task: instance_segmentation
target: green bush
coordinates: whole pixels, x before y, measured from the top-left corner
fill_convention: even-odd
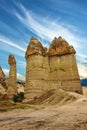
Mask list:
[[[13,100],[15,102],[22,102],[24,99],[24,93],[22,92],[18,93],[20,94],[14,95]]]

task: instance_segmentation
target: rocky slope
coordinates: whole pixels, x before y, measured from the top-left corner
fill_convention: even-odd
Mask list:
[[[6,108],[7,111],[1,111],[1,108],[0,111],[0,130],[11,130],[9,129],[15,130],[15,128],[18,130],[87,130],[87,98],[84,97],[84,96],[74,93],[69,92],[67,93],[62,90],[60,90],[59,92],[54,91],[50,92],[50,94],[48,98],[47,99],[47,94],[45,94],[45,100],[43,100],[43,96],[38,99],[40,101],[42,100],[42,101],[43,102],[38,102],[38,105],[30,105],[28,102],[27,107],[27,109],[24,109],[24,105],[23,107],[19,104],[20,105],[19,109],[10,110]],[[33,103],[35,103],[34,101]]]

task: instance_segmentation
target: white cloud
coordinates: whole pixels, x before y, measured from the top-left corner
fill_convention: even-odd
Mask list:
[[[14,15],[19,19],[22,24],[25,24],[25,26],[39,37],[40,37],[44,40],[48,40],[49,42],[53,40],[52,39],[56,36],[56,37],[61,36],[65,38],[70,44],[74,45],[75,49],[76,48],[80,47],[79,44],[78,40],[80,39],[76,37],[72,30],[73,30],[73,26],[71,26],[71,31],[70,28],[68,26],[63,24],[58,21],[54,21],[51,19],[47,19],[32,13],[32,12],[26,9],[23,5],[19,4],[19,6],[23,14],[23,16],[17,12],[15,11],[14,10]]]
[[[78,53],[78,56],[83,59],[87,58],[87,54]]]
[[[27,50],[22,47],[18,45],[8,38],[4,36],[0,35],[0,42],[3,42],[3,44],[6,44],[15,48],[21,51],[25,52]]]
[[[17,79],[25,81],[25,77],[19,73],[17,73]],[[8,69],[4,69],[3,67],[3,71],[5,74],[7,78],[9,75],[9,70]]]
[[[17,73],[17,79],[25,81],[25,77],[19,73]]]
[[[80,77],[81,78],[87,78],[87,67],[81,64],[78,64],[78,69]]]

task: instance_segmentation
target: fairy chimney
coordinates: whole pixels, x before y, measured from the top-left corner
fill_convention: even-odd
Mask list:
[[[16,89],[17,84],[16,83],[16,61],[13,55],[9,55],[8,62],[8,63],[10,66],[9,74],[8,87],[8,96],[11,98],[15,95],[17,90]]]
[[[50,89],[56,89],[60,88],[65,90],[75,92],[82,93],[82,89],[80,85],[80,80],[77,67],[75,55],[76,52],[73,46],[69,45],[68,42],[61,37],[57,38],[54,38],[49,48],[49,49],[44,48],[40,42],[35,38],[31,38],[30,42],[27,48],[25,56],[26,60],[26,80],[25,95],[27,99],[33,98],[39,96],[44,92]]]
[[[54,38],[54,39],[51,44],[49,49],[50,65],[50,76],[49,78],[50,82],[50,86],[54,87],[58,87],[63,89],[69,91],[75,92],[82,93],[82,89],[80,84],[80,80],[78,72],[76,60],[75,55],[76,52],[74,48],[72,47],[74,46],[69,45],[67,41],[61,37],[57,38]]]
[[[44,80],[48,80],[49,74],[48,70],[49,72],[48,57],[49,56],[42,56],[46,53],[44,52],[48,50],[47,49],[43,47],[41,43],[35,38],[31,38],[30,42],[27,48],[25,56],[26,60],[26,81],[25,94],[26,98],[30,98],[29,99],[38,95],[38,96],[41,95],[42,91],[43,93],[44,85],[48,83]],[[46,86],[48,86],[47,84]]]

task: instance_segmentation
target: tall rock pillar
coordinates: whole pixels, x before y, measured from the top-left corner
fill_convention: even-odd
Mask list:
[[[31,99],[33,98],[41,95],[44,90],[45,92],[45,87],[46,89],[48,85],[48,81],[49,73],[48,74],[49,69],[48,58],[49,60],[48,56],[45,55],[46,48],[44,48],[40,42],[35,38],[31,38],[30,42],[27,48],[25,56],[26,60],[26,81],[25,94],[25,98]]]
[[[82,88],[80,84],[80,80],[78,72],[76,60],[75,55],[76,52],[74,48],[72,47],[74,46],[69,45],[67,41],[61,37],[57,38],[54,38],[54,39],[51,44],[49,49],[50,63],[50,87],[55,87],[56,89],[59,88],[63,89],[67,91],[75,92],[83,94],[82,93]]]
[[[10,66],[9,76],[8,85],[8,94],[9,98],[13,98],[13,96],[17,93],[17,89],[16,78],[16,61],[13,55],[9,55],[8,62],[8,63]]]

